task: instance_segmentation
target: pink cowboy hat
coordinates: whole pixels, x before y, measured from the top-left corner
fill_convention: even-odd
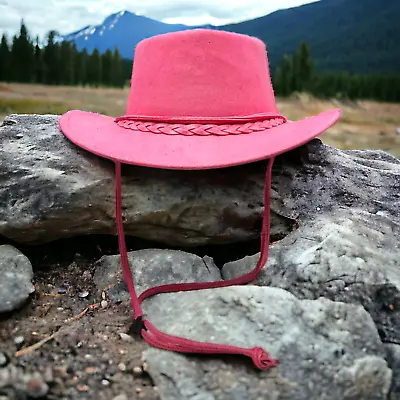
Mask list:
[[[213,30],[196,29],[187,31],[160,35],[144,40],[136,46],[130,91],[125,115],[117,118],[78,110],[70,111],[60,117],[60,127],[65,136],[78,146],[97,155],[114,161],[116,177],[116,220],[123,275],[129,291],[134,315],[133,327],[149,344],[163,349],[187,353],[228,354],[240,354],[250,357],[258,368],[265,369],[278,364],[260,347],[244,348],[223,344],[199,342],[167,334],[160,331],[143,315],[141,304],[144,299],[159,293],[204,289],[246,284],[253,281],[267,262],[270,236],[270,194],[272,166],[275,156],[304,144],[325,131],[339,119],[341,110],[331,110],[296,122],[288,121],[279,111],[276,104],[270,76],[265,44],[258,39],[243,35]],[[262,226],[260,258],[253,271],[235,279],[210,283],[191,283],[163,285],[152,288],[137,296],[127,255],[122,217],[121,194],[121,163],[167,169],[206,169],[227,167],[267,159],[264,194],[264,213]]]
[[[61,128],[66,136],[77,145],[97,155],[125,163],[151,167],[174,169],[202,169],[226,167],[261,160],[287,151],[304,144],[323,132],[338,120],[341,110],[332,110],[295,122],[289,121],[278,111],[271,82],[265,46],[262,41],[248,36],[212,30],[191,30],[182,32],[160,35],[140,42],[136,47],[130,92],[125,115],[116,118],[89,112],[74,110],[63,115],[60,122]]]

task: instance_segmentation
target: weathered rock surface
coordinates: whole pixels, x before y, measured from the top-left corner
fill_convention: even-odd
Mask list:
[[[295,231],[270,247],[270,255],[267,265],[253,283],[257,285],[280,287],[289,291],[299,298],[316,299],[322,296],[338,301],[361,304],[368,310],[375,322],[383,341],[400,344],[400,229],[393,219],[381,213],[373,214],[357,209],[351,210],[338,209],[328,213],[319,215],[313,220],[307,220]],[[230,279],[243,274],[255,267],[259,254],[225,264],[222,270],[223,279]]]
[[[65,138],[58,126],[58,116],[48,115],[12,115],[6,118],[0,129],[0,234],[19,242],[42,243],[65,237],[89,234],[106,234],[115,233],[114,206],[114,168],[112,163],[80,149]],[[123,199],[126,234],[174,245],[195,245],[241,241],[258,237],[262,207],[263,164],[262,168],[252,166],[245,168],[199,172],[191,171],[172,171],[124,166]],[[274,208],[276,212],[273,217],[273,234],[281,236],[288,232],[293,222],[278,203]]]
[[[212,258],[208,257],[203,258],[186,252],[173,250],[144,249],[146,250],[133,251],[128,253],[128,257],[135,284],[135,288],[139,296],[144,291],[152,287],[163,284],[195,282],[211,282],[221,280],[220,270],[216,266]],[[103,256],[96,264],[96,271],[94,276],[94,280],[100,291],[106,290],[109,297],[114,301],[123,301],[129,299],[129,295],[121,273],[120,259],[119,255],[111,256]]]
[[[207,291],[166,294],[146,300],[144,306],[146,314],[156,327],[168,333],[195,340],[231,344],[246,347],[261,346],[280,361],[280,365],[268,371],[260,372],[241,358],[200,357],[182,355],[152,348],[145,351],[144,358],[149,367],[149,372],[159,389],[162,399],[299,399],[386,399],[390,389],[392,373],[385,360],[385,350],[372,320],[364,308],[322,298],[317,300],[300,300],[283,289],[249,286],[245,287],[232,287]]]
[[[21,242],[37,243],[50,241],[58,238],[97,233],[115,233],[113,164],[78,148],[67,140],[58,128],[58,116],[10,115],[0,128],[0,234]],[[173,171],[125,166],[123,191],[126,233],[139,237],[159,241],[172,245],[196,245],[244,241],[258,237],[263,206],[262,195],[264,182],[265,162],[225,169],[206,171]],[[302,219],[337,208],[357,207],[371,213],[384,212],[388,218],[397,217],[400,201],[400,161],[384,152],[376,151],[339,151],[314,140],[307,145],[279,157],[276,161],[273,178],[272,231],[274,236],[281,237],[292,231],[294,218]]]
[[[392,379],[391,396],[388,400],[397,400],[400,396],[400,345],[394,344],[387,344],[386,346],[387,356],[387,360],[388,364],[392,370]]]
[[[19,308],[29,297],[34,291],[34,287],[32,284],[33,273],[32,266],[28,258],[20,252],[20,251],[9,245],[2,245],[0,248],[0,313],[12,311]]]
[[[392,384],[392,372],[385,359],[387,354],[371,316],[359,305],[353,305],[314,296],[316,300],[298,299],[286,289],[250,286],[159,295],[144,301],[143,306],[146,316],[158,328],[172,334],[196,340],[230,344],[247,347],[262,346],[274,357],[280,358],[280,366],[265,372],[256,371],[251,363],[240,357],[191,356],[149,348],[144,354],[149,373],[158,387],[162,399],[230,399],[234,398],[259,399],[304,399],[309,398],[342,399],[386,399]],[[128,253],[139,294],[151,286],[168,283],[219,280],[220,275],[212,260],[179,251],[151,249]],[[119,256],[104,256],[96,265],[94,279],[99,289],[103,290],[121,280]],[[109,290],[110,297],[114,300],[125,300],[129,298],[122,283]]]

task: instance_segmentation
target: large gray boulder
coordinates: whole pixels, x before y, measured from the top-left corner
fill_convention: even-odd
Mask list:
[[[261,346],[280,362],[279,366],[264,372],[256,370],[251,361],[239,356],[203,356],[180,354],[150,347],[143,356],[148,372],[157,386],[162,400],[177,399],[309,399],[387,399],[390,392],[396,393],[397,389],[398,354],[396,346],[388,346],[382,343],[376,323],[362,305],[343,301],[336,301],[317,295],[299,299],[286,288],[263,287],[260,280],[259,285],[237,286],[227,288],[157,295],[145,301],[143,307],[146,317],[158,328],[168,333],[195,340],[229,344],[245,347]],[[128,253],[129,260],[139,294],[150,287],[162,284],[200,281],[205,282],[222,279],[211,258],[203,258],[180,251],[148,249]],[[103,256],[96,265],[94,279],[100,291],[107,290],[111,300],[128,300],[126,289],[121,282],[119,256]],[[254,266],[256,257],[247,258],[247,266]],[[223,270],[232,269],[232,264],[226,264]],[[319,283],[314,281],[316,291]]]
[[[12,115],[7,117],[0,128],[0,234],[19,242],[41,243],[65,237],[97,233],[102,234],[115,233],[114,210],[114,176],[113,165],[110,161],[99,158],[77,147],[66,139],[58,127],[58,115]],[[258,238],[263,207],[262,196],[264,182],[265,162],[230,168],[206,171],[174,171],[128,166],[124,166],[123,197],[125,224],[127,234],[176,246],[194,246],[215,243],[239,242]],[[275,238],[283,237],[295,227],[295,220],[324,213],[334,208],[358,208],[373,214],[384,213],[388,218],[395,217],[398,212],[400,200],[400,161],[385,153],[377,151],[342,151],[323,145],[317,138],[307,145],[279,157],[274,167],[272,198],[272,233]]]
[[[387,399],[391,383],[392,373],[385,360],[385,350],[372,320],[364,308],[322,298],[317,300],[300,300],[283,289],[249,286],[160,295],[144,302],[147,316],[157,328],[174,335],[182,336],[189,339],[249,347],[261,346],[280,361],[279,366],[267,371],[256,371],[251,363],[238,356],[230,357],[207,356],[203,357],[182,355],[152,348],[145,351],[144,356],[150,374],[158,387],[162,400],[211,399],[215,400],[246,399],[280,399],[295,400],[322,399],[328,400],[347,399]]]
[[[36,244],[73,236],[91,234],[115,234],[114,203],[114,167],[112,162],[93,155],[77,147],[64,137],[58,126],[59,117],[52,115],[11,115],[5,119],[0,129],[0,234],[19,242]],[[262,190],[264,165],[226,170],[204,171],[173,171],[127,166],[123,166],[123,201],[126,234],[173,245],[190,246],[212,243],[223,243],[247,240],[257,237],[262,207]],[[273,234],[282,235],[289,231],[293,221],[286,217],[283,207],[277,204],[273,220]]]

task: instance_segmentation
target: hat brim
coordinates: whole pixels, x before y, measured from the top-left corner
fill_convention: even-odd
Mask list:
[[[156,168],[193,170],[220,168],[255,162],[275,156],[305,144],[325,131],[338,121],[341,114],[340,109],[334,109],[297,121],[289,121],[276,127],[248,134],[218,136],[214,135],[203,136],[195,135],[191,136],[158,134],[147,132],[135,131],[121,127],[115,122],[115,118],[100,114],[76,110],[69,111],[61,116],[59,124],[61,130],[66,137],[78,146],[92,153],[102,157],[123,163]]]

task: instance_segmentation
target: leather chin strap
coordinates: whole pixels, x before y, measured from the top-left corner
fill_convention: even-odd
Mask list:
[[[126,246],[122,215],[121,182],[121,162],[115,162],[115,173],[116,177],[115,188],[116,220],[122,271],[124,279],[129,291],[134,318],[133,329],[149,344],[155,347],[167,350],[184,353],[219,354],[237,354],[251,357],[256,367],[262,370],[278,365],[278,361],[273,359],[260,347],[244,348],[228,345],[194,341],[160,332],[149,320],[144,318],[141,303],[147,298],[162,293],[186,291],[225,287],[235,285],[243,285],[252,282],[258,275],[267,263],[270,237],[270,197],[272,174],[272,169],[274,158],[270,158],[267,165],[264,189],[264,212],[262,224],[260,257],[254,269],[248,273],[234,279],[216,282],[200,282],[162,285],[148,289],[138,296],[135,289],[133,277],[129,264]]]

